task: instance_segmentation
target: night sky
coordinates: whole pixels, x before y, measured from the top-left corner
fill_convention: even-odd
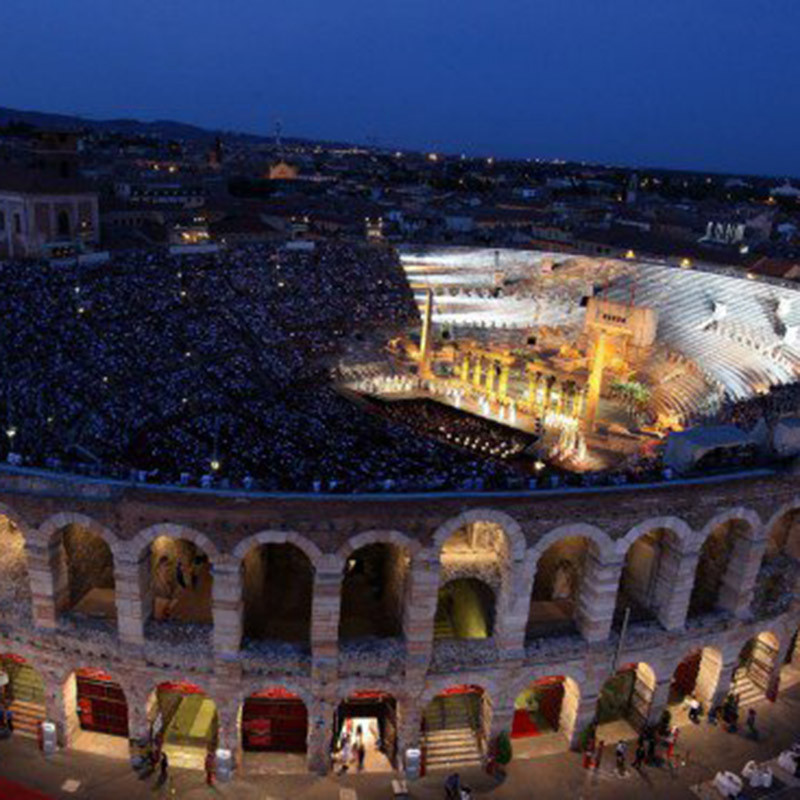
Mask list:
[[[0,0],[0,105],[103,117],[168,118],[210,126],[268,133],[280,117],[285,134],[376,143],[383,145],[511,157],[540,157],[782,175],[800,175],[800,0],[281,0]]]

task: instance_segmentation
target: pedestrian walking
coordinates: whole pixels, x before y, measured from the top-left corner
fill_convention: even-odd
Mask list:
[[[215,757],[212,751],[208,751],[205,761],[206,784],[209,786],[213,786],[215,767]]]
[[[363,771],[365,758],[366,749],[363,741],[359,740],[356,750],[357,760],[357,768],[359,772]]]
[[[167,754],[162,749],[159,764],[159,780],[162,784],[166,781],[168,774],[168,768],[169,764]]]
[[[595,771],[599,770],[601,763],[605,744],[604,740],[600,740],[597,746],[594,757],[594,767]]]
[[[616,770],[620,775],[624,775],[626,771],[626,759],[627,745],[624,740],[619,740],[615,748],[616,762]]]
[[[640,738],[635,751],[635,756],[633,766],[635,769],[640,770],[644,763],[646,751],[644,741],[642,737]]]
[[[757,740],[759,737],[758,731],[756,727],[756,710],[753,708],[749,708],[746,719],[746,726],[749,734],[752,739]]]

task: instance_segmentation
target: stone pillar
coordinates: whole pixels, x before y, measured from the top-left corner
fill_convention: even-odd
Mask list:
[[[338,639],[341,599],[342,575],[341,564],[333,555],[323,556],[318,564],[315,576],[312,606],[311,641],[313,671],[315,680],[325,681],[335,677],[338,669]]]
[[[145,548],[144,555],[139,561],[131,560],[117,554],[114,560],[115,598],[117,613],[119,639],[124,643],[141,646],[144,642],[144,624],[149,614],[145,609],[141,580],[141,562],[144,561],[149,567],[149,549]]]
[[[497,737],[504,731],[510,735],[514,716],[514,699],[508,700],[498,698],[497,702],[493,705],[491,723],[490,727],[489,742],[494,742]]]
[[[333,733],[333,717],[335,709],[333,705],[325,700],[315,700],[308,710],[308,721],[309,727],[307,745],[307,766],[309,771],[321,775],[327,774],[330,768],[330,751]]]
[[[497,616],[497,642],[502,660],[525,658],[525,636],[530,608],[530,603],[533,581],[532,568],[523,560],[510,563],[510,580],[508,586],[503,586]]]
[[[718,606],[740,618],[749,617],[758,574],[767,545],[767,540],[762,538],[752,539],[742,535],[737,535],[728,562],[719,592]]]
[[[58,613],[68,604],[68,578],[65,558],[61,544],[61,536],[55,536],[48,544],[43,546],[36,542],[27,541],[25,547],[32,598],[33,620],[36,627],[52,630],[56,628]]]
[[[681,551],[679,542],[675,541],[669,536],[664,536],[662,541],[653,598],[657,618],[666,631],[678,631],[683,629],[685,625],[699,557],[698,551],[685,553]]]
[[[571,695],[571,707],[568,713],[571,715],[573,722],[572,732],[569,736],[569,744],[572,749],[577,749],[579,745],[580,734],[595,720],[596,709],[599,695],[595,692],[592,692],[581,695],[579,700],[575,703],[575,697]],[[564,719],[565,711],[562,705],[562,719]],[[567,694],[565,693],[565,704],[567,701]]]
[[[423,710],[416,699],[408,699],[398,704],[398,720],[397,739],[398,751],[400,759],[404,758],[406,748],[419,747],[421,740],[421,725]]]
[[[665,678],[661,679],[657,679],[653,692],[650,705],[647,716],[648,723],[657,723],[660,719],[663,712],[667,707],[672,679],[671,674]],[[637,676],[637,681],[641,679]]]
[[[718,705],[722,703],[729,692],[733,681],[734,673],[739,664],[739,654],[737,653],[731,660],[723,660],[721,664],[719,678],[713,696],[713,704]]]
[[[501,399],[505,399],[507,395],[508,384],[510,371],[510,365],[504,363],[501,368],[501,372],[499,377],[498,394]]]
[[[213,634],[214,654],[216,659],[231,659],[237,656],[241,647],[242,631],[242,611],[243,607],[242,588],[242,565],[238,559],[221,556],[213,565],[212,610],[214,627]]]
[[[577,726],[579,713],[581,709],[581,704],[580,689],[575,681],[568,678],[564,680],[564,694],[559,719],[559,731],[566,739],[568,743],[572,743],[575,732]],[[592,715],[594,711],[594,707],[592,707]]]
[[[578,594],[575,615],[575,621],[583,637],[589,642],[605,641],[609,636],[616,604],[617,595],[623,564],[619,561],[604,563],[594,551],[594,547],[590,547],[586,557],[580,588]]]
[[[427,670],[431,655],[433,640],[434,619],[438,597],[439,581],[439,561],[435,551],[421,550],[412,560],[409,578],[409,589],[404,618],[404,631],[406,640],[408,668],[424,674]]]
[[[491,393],[495,391],[496,373],[495,371],[496,367],[495,362],[490,362],[489,367],[486,374],[486,382],[485,387],[488,393]]]
[[[461,366],[461,371],[460,375],[462,381],[467,382],[469,381],[470,365],[470,359],[468,355],[464,355]]]
[[[720,681],[723,664],[721,653],[709,647],[702,649],[700,662],[694,692],[698,700],[708,709],[709,704],[713,702]]]
[[[476,388],[480,388],[481,384],[482,370],[482,360],[480,356],[475,358],[473,378],[473,383]]]

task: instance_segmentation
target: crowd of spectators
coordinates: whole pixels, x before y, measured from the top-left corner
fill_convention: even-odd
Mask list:
[[[467,480],[490,478],[495,469],[428,438],[408,436],[406,428],[364,413],[336,391],[328,376],[342,348],[365,339],[379,341],[419,320],[413,296],[392,250],[340,243],[322,243],[312,252],[282,250],[272,245],[248,245],[206,255],[172,256],[163,251],[128,251],[97,267],[35,263],[0,263],[2,325],[0,329],[0,419],[5,427],[1,454],[11,462],[150,481],[295,491],[344,491],[459,487]]]

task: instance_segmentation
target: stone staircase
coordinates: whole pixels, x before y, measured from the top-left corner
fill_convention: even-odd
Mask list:
[[[452,695],[438,698],[430,704],[425,716],[426,732],[424,739],[425,751],[425,763],[427,769],[446,769],[481,764],[481,751],[475,731],[475,719],[477,698],[467,695]]]
[[[45,708],[43,704],[29,701],[19,700],[13,700],[10,704],[10,709],[13,714],[13,718],[15,735],[21,735],[36,739],[38,735],[38,724],[45,719]]]
[[[764,691],[752,681],[746,669],[740,668],[736,670],[730,691],[735,695],[739,695],[740,701],[740,707],[746,706],[764,698]]]

